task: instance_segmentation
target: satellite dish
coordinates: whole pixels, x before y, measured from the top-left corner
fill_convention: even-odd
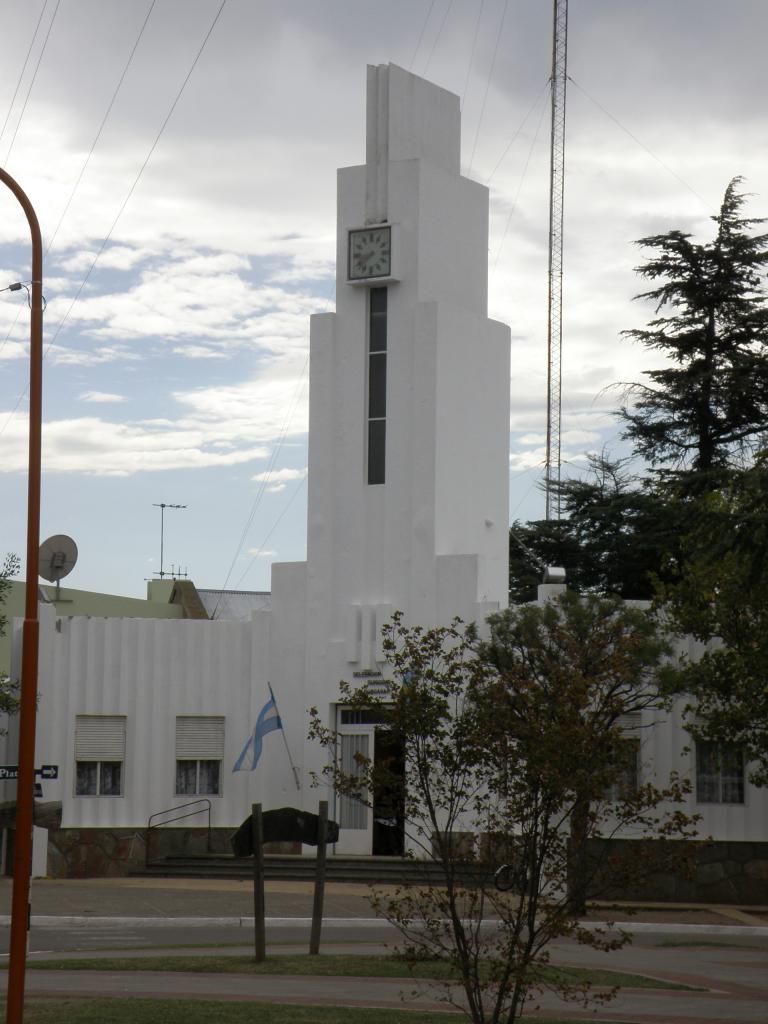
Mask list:
[[[75,541],[67,535],[54,535],[43,542],[40,547],[39,554],[39,575],[44,579],[57,584],[72,571],[77,561],[78,551]]]

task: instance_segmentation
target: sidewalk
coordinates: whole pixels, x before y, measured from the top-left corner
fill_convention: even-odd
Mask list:
[[[69,880],[35,879],[31,886],[32,920],[43,918],[85,922],[90,919],[142,919],[144,923],[198,919],[233,922],[253,918],[253,890],[250,882],[239,880],[135,878]],[[724,934],[768,935],[768,907],[708,906],[685,904],[634,904],[603,911],[597,908],[589,913],[588,921],[614,920],[627,923],[631,931],[694,931]],[[313,886],[310,882],[269,881],[265,884],[267,918],[304,920],[311,918]],[[368,898],[369,887],[364,884],[331,882],[326,885],[324,919],[374,920]],[[0,922],[7,923],[11,900],[11,879],[3,877],[0,881]]]

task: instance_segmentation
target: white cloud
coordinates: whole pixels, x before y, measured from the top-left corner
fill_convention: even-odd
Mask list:
[[[307,474],[307,467],[300,469],[296,469],[286,468],[275,470],[261,472],[251,477],[252,481],[273,483],[280,482],[287,482],[304,479]]]
[[[542,446],[538,448],[522,451],[511,451],[509,459],[510,467],[513,471],[533,468],[538,467],[543,469],[546,459],[546,448]]]
[[[140,355],[123,345],[99,346],[86,350],[74,349],[57,343],[50,348],[45,358],[55,364],[86,367],[99,365],[116,361],[129,360],[138,360]]]
[[[121,395],[113,393],[96,391],[87,391],[80,394],[79,400],[90,403],[121,403],[125,401],[125,397]]]
[[[53,324],[67,315],[62,336],[78,335],[110,341],[113,350],[142,343],[147,339],[176,342],[171,351],[188,359],[223,359],[234,349],[260,350],[282,355],[291,350],[307,350],[310,314],[330,308],[330,302],[310,293],[273,282],[261,285],[250,280],[251,264],[247,258],[229,253],[201,253],[190,250],[145,260],[135,268],[138,273],[128,287],[96,293],[87,289],[73,305],[74,293],[62,292],[49,298],[49,318]],[[70,361],[83,361],[83,356],[70,356]]]
[[[568,445],[587,444],[599,441],[601,436],[599,432],[586,430],[579,430],[574,429],[570,430],[566,430],[561,433],[561,442]]]
[[[303,480],[307,475],[307,467],[300,469],[294,469],[286,468],[278,470],[265,471],[257,474],[252,477],[253,481],[260,482],[264,484],[268,493],[279,493],[285,490],[289,482],[299,480]]]
[[[270,559],[275,558],[278,554],[278,552],[274,550],[253,548],[249,548],[246,553],[254,558]]]
[[[190,422],[205,424],[207,428],[216,430],[217,439],[245,442],[252,440],[267,441],[277,438],[290,439],[306,435],[308,414],[306,360],[303,364],[285,360],[274,362],[259,378],[237,384],[216,386],[176,392],[173,397],[187,408]]]
[[[49,471],[115,476],[123,476],[145,471],[235,465],[270,455],[268,444],[284,444],[304,438],[308,426],[306,360],[272,360],[260,377],[233,385],[202,387],[174,392],[168,400],[170,413],[180,408],[179,416],[156,417],[117,423],[94,417],[82,417],[45,422],[43,427],[44,467]],[[19,472],[26,467],[26,419],[14,413],[3,437],[7,455],[0,466],[0,471]],[[280,490],[296,474],[306,472],[286,469],[273,473],[274,490]]]
[[[141,472],[153,472],[174,469],[236,465],[267,457],[269,449],[251,443],[226,452],[214,446],[215,430],[206,430],[204,425],[182,422],[175,424],[143,422],[116,423],[95,417],[81,417],[66,420],[48,421],[43,424],[43,470],[50,473],[75,473],[100,476],[127,476]],[[4,456],[0,470],[6,472],[23,472],[26,468],[26,416],[14,412],[10,417],[5,433]]]
[[[227,352],[201,345],[189,344],[182,346],[174,347],[172,351],[174,355],[179,355],[191,359],[221,359],[226,358]]]
[[[70,256],[62,258],[57,257],[57,266],[71,274],[80,274],[90,269],[94,261],[98,255],[98,265],[101,270],[107,269],[130,270],[145,259],[154,254],[154,250],[144,247],[136,247],[125,245],[113,245],[105,248],[99,256],[98,250],[83,249]],[[52,281],[48,278],[47,283],[51,285]]]
[[[9,339],[0,342],[0,360],[14,361],[28,358],[29,348],[28,343],[13,341]]]

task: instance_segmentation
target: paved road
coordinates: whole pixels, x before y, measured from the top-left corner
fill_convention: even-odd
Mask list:
[[[768,913],[734,908],[680,908],[644,909],[630,926],[637,933],[632,947],[606,955],[566,942],[553,947],[553,959],[559,963],[622,969],[685,982],[707,991],[624,990],[617,1000],[598,1013],[563,1007],[550,993],[540,1001],[544,1011],[573,1019],[618,1020],[634,1024],[768,1023]],[[32,895],[33,922],[30,966],[40,951],[67,952],[93,948],[102,953],[131,946],[243,943],[240,952],[250,952],[252,899],[248,883],[97,880],[78,882],[34,881]],[[431,984],[398,979],[292,978],[138,972],[45,972],[32,969],[27,972],[27,993],[142,995],[171,998],[188,997],[402,1007],[403,1001],[425,1009],[442,1006]],[[364,886],[329,886],[322,950],[378,953],[396,937],[389,925],[372,919]],[[273,883],[267,891],[268,952],[294,951],[308,942],[311,885]],[[721,947],[662,948],[659,944],[676,937],[681,941],[719,941],[729,943]],[[10,884],[0,879],[0,916],[8,913]],[[0,971],[0,986],[5,985],[5,973]]]
[[[629,1024],[720,1024],[764,1024],[768,1019],[768,938],[744,935],[739,941],[756,943],[761,949],[743,945],[665,947],[668,936],[644,931],[639,943],[607,955],[567,941],[552,946],[553,963],[624,970],[688,984],[705,991],[696,992],[661,990],[623,990],[618,998],[596,1013],[565,1005],[555,996],[546,992],[539,1001],[543,1011],[576,1020],[620,1020]],[[45,954],[31,954],[26,988],[29,995],[129,995],[140,997],[220,999],[244,1001],[275,1001],[299,1004],[324,1003],[353,1006],[444,1008],[439,989],[430,983],[395,979],[330,978],[188,974],[146,972],[34,971],[34,962]],[[122,944],[138,945],[145,932],[127,927],[121,933],[117,922],[111,927],[92,921],[72,929],[36,928],[41,949],[53,950],[57,934],[68,936],[66,948],[100,946],[97,956],[107,956]],[[326,930],[323,952],[353,952],[379,955],[387,947],[375,938],[375,930],[358,922],[346,923],[363,941],[343,942],[341,925]],[[211,933],[217,941],[230,941],[222,936],[234,934],[234,941],[244,942],[246,928],[226,930],[214,926],[184,930],[156,924],[150,931],[155,942],[196,942]],[[273,956],[297,951],[291,940],[297,935],[306,942],[306,926],[277,923],[272,929],[268,952]],[[176,951],[190,955],[251,954],[250,942],[237,947],[199,949],[180,948]],[[152,951],[137,949],[124,954],[131,957],[145,956]],[[724,936],[722,941],[732,943],[738,936]],[[701,940],[701,936],[689,935],[689,941]]]
[[[596,1013],[564,1006],[556,996],[545,992],[540,1001],[542,1012],[563,1014],[575,1020],[620,1020],[629,1024],[704,1024],[708,1022],[728,1022],[732,1024],[764,1024],[768,1018],[768,982],[765,951],[727,947],[675,949],[646,948],[599,955],[580,947],[561,943],[554,951],[556,963],[595,964],[628,969],[700,987],[706,991],[623,990],[617,999]],[[399,1007],[407,1005],[430,1009],[441,1007],[440,990],[430,983],[401,979],[330,978],[226,975],[160,972],[30,971],[26,974],[28,995],[128,995],[139,997],[218,999],[245,1001],[275,1001],[292,1004],[324,1003],[333,1005]]]

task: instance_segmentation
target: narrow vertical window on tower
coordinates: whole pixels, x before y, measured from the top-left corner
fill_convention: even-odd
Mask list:
[[[367,480],[368,484],[383,484],[385,480],[386,416],[387,344],[387,288],[382,287],[369,289],[368,357],[368,423]]]

